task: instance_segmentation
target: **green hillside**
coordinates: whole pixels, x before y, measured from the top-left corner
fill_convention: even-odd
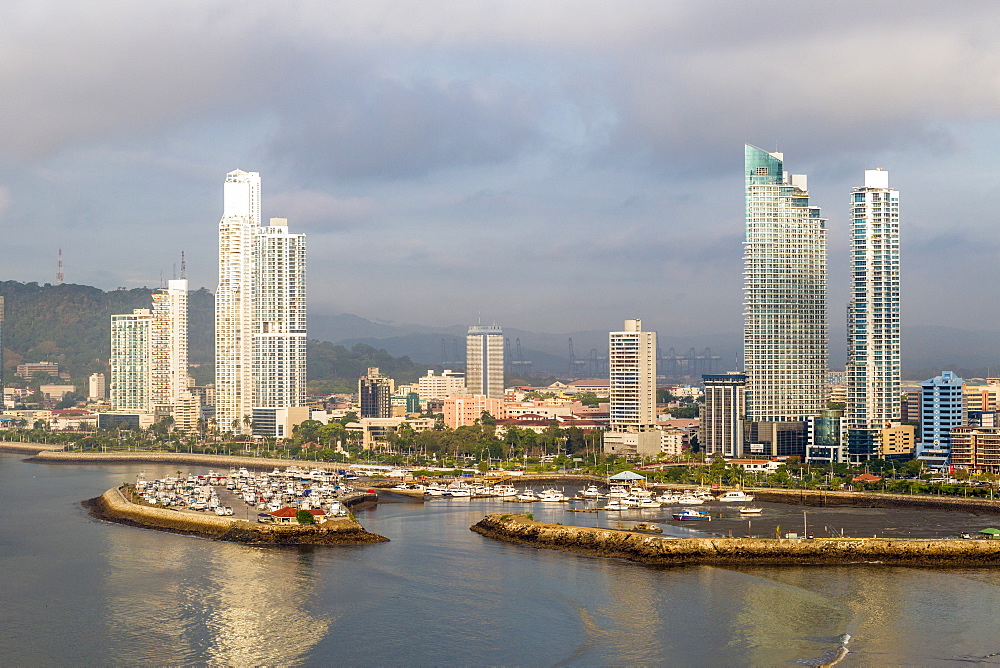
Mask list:
[[[15,382],[14,373],[18,363],[43,361],[58,362],[71,374],[73,382],[82,387],[90,373],[107,373],[110,354],[110,319],[113,314],[129,313],[136,308],[150,308],[153,290],[146,287],[105,291],[89,286],[71,284],[57,285],[1,281],[0,296],[5,297],[5,321],[3,327],[4,364],[4,381],[9,385]],[[318,389],[333,391],[352,391],[368,366],[379,366],[384,372],[404,382],[414,381],[423,370],[406,357],[394,358],[384,351],[361,343],[349,348],[313,340],[309,344],[308,379]],[[214,296],[209,290],[203,288],[189,292],[189,357],[194,377],[199,384],[212,382],[214,357]]]

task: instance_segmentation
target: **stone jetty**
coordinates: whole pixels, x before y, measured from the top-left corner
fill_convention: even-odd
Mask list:
[[[267,545],[321,544],[326,545],[388,542],[388,538],[367,531],[355,520],[348,518],[331,519],[323,523],[314,525],[285,525],[265,524],[189,511],[167,509],[131,501],[126,497],[127,489],[113,487],[100,496],[83,502],[93,516],[112,522],[169,532],[240,543]]]
[[[488,515],[470,529],[484,536],[503,541],[597,556],[626,559],[643,563],[663,565],[712,564],[719,565],[840,565],[856,563],[919,566],[1000,566],[1000,540],[859,538],[804,539],[694,538],[679,539],[625,531],[546,524],[533,521],[522,515],[497,513]]]

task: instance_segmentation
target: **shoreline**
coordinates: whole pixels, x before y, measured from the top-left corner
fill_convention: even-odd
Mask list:
[[[172,510],[134,503],[126,499],[120,488],[111,488],[101,495],[80,503],[97,519],[148,529],[231,542],[256,545],[338,545],[388,542],[389,538],[366,531],[356,520],[347,518],[330,520],[318,525],[281,525],[265,524],[202,514],[191,511]]]
[[[606,558],[618,558],[651,565],[817,565],[845,565],[858,564],[900,566],[943,567],[1000,566],[1000,540],[859,538],[773,539],[749,538],[670,538],[636,532],[546,524],[527,519],[524,515],[493,513],[471,527],[472,531],[491,539]]]

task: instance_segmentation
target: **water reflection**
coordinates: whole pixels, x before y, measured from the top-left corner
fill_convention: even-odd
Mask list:
[[[328,632],[333,617],[312,613],[308,608],[315,595],[314,556],[309,549],[257,548],[124,528],[110,532],[107,551],[108,637],[116,640],[109,659],[116,663],[180,663],[193,661],[230,665],[292,664],[300,662]]]

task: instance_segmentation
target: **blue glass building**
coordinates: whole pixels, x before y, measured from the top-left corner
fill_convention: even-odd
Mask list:
[[[917,457],[933,467],[944,467],[949,463],[951,451],[950,433],[952,428],[963,426],[964,419],[964,380],[951,371],[944,371],[939,375],[921,383],[921,424],[922,438],[917,447]]]

